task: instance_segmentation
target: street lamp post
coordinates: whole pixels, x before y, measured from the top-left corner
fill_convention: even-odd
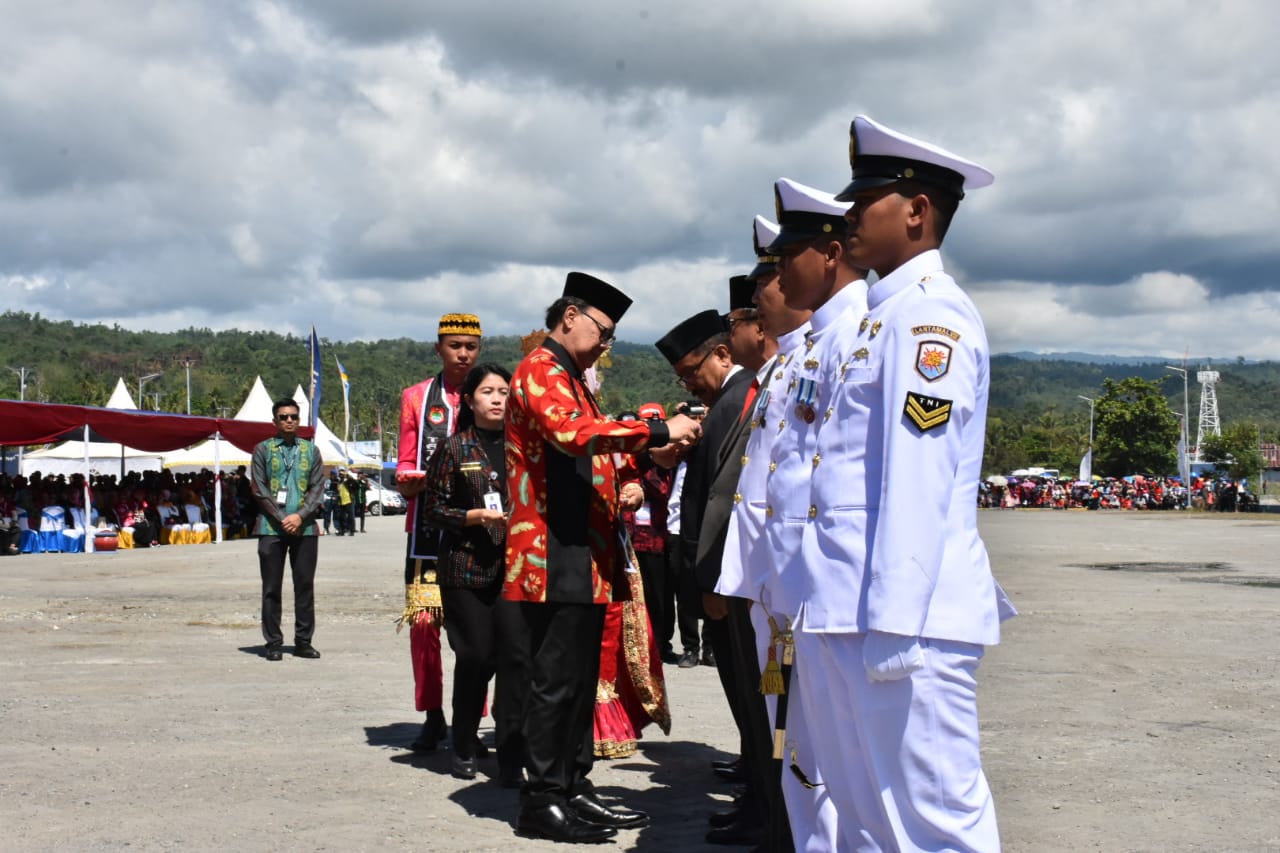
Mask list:
[[[1184,409],[1182,425],[1182,431],[1183,451],[1184,457],[1189,459],[1190,455],[1189,436],[1189,396],[1188,373],[1187,369],[1166,365],[1165,368],[1181,374],[1184,380]],[[1187,472],[1183,470],[1183,475],[1186,476]]]
[[[1077,395],[1079,399],[1083,400],[1089,403],[1090,409],[1089,432],[1089,439],[1088,444],[1090,453],[1093,449],[1094,427],[1094,399],[1083,395]]]
[[[1189,396],[1188,373],[1187,369],[1166,365],[1165,368],[1181,374],[1184,380],[1184,403],[1183,426],[1183,434],[1184,452],[1189,454],[1190,450],[1189,445]]]
[[[191,395],[190,370],[195,360],[189,357],[185,357],[177,362],[185,368],[186,386],[186,414],[191,415]]]
[[[20,401],[25,401],[25,390],[28,374],[34,372],[34,368],[23,366],[19,367],[8,367],[7,369],[19,376],[20,390]],[[24,456],[24,446],[19,446],[18,459],[18,473],[22,474],[22,467]]]
[[[1181,427],[1182,433],[1181,439],[1182,453],[1179,462],[1179,472],[1183,480],[1183,486],[1187,492],[1187,508],[1190,509],[1190,492],[1191,486],[1189,464],[1190,457],[1189,436],[1189,396],[1188,373],[1187,369],[1166,365],[1166,369],[1182,374],[1184,381],[1184,410]]]
[[[160,377],[163,373],[154,373],[140,376],[138,380],[138,405],[145,405],[145,400],[143,396],[143,389],[146,383],[151,380]]]
[[[1092,472],[1092,455],[1094,436],[1094,399],[1083,395],[1077,395],[1079,399],[1083,400],[1089,403],[1090,410],[1089,423],[1088,457],[1089,461],[1089,469],[1088,473],[1091,478]]]

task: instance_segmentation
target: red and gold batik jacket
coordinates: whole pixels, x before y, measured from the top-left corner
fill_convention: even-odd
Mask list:
[[[512,379],[506,414],[507,473],[511,506],[506,549],[506,570],[503,597],[515,601],[569,603],[606,603],[612,600],[614,577],[623,561],[620,537],[621,521],[618,505],[619,474],[612,453],[628,454],[668,443],[668,430],[662,422],[617,422],[605,418],[568,352],[551,338],[521,361]],[[627,598],[626,584],[621,585],[618,598]]]

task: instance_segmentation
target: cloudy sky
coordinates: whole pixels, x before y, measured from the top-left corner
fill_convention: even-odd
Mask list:
[[[772,212],[772,181],[781,175],[835,191],[847,181],[847,128],[857,112],[938,143],[993,169],[996,183],[967,197],[944,248],[948,266],[982,309],[994,350],[1275,358],[1280,209],[1280,3],[1168,0],[1037,2],[665,0],[630,3],[379,0],[125,0],[0,1],[0,297],[5,305],[57,318],[158,330],[203,326],[306,332],[311,323],[328,339],[431,338],[442,311],[475,310],[490,334],[534,329],[571,268],[615,281],[638,302],[619,330],[625,340],[652,341],[683,316],[727,302],[727,277],[751,266],[750,220]]]

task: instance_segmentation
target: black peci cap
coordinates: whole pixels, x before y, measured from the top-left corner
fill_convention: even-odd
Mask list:
[[[633,301],[619,290],[606,282],[584,273],[575,271],[567,274],[562,296],[579,298],[609,317],[615,324],[619,322],[631,305]]]
[[[688,318],[677,325],[655,344],[656,348],[666,357],[670,364],[674,365],[688,354],[711,338],[727,331],[727,325],[723,315],[713,309],[708,309]]]

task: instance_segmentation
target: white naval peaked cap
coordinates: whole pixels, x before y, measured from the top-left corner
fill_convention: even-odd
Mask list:
[[[829,234],[836,238],[843,238],[845,226],[844,215],[852,203],[839,201],[830,193],[781,177],[774,183],[776,210],[780,231],[767,248],[771,254],[776,254],[782,247],[795,242],[810,240],[823,235]]]
[[[753,223],[753,236],[756,256],[768,255],[767,248],[780,232],[780,228],[777,224],[761,215],[755,215]]]
[[[769,252],[768,248],[780,232],[779,225],[760,215],[756,215],[753,222],[753,237],[754,249],[757,259],[757,265],[746,275],[749,280],[754,281],[761,276],[773,272],[780,257]]]
[[[931,143],[919,140],[883,125],[864,115],[857,115],[851,124],[849,154],[853,180],[835,198],[850,201],[857,192],[906,180],[911,180],[936,186],[962,199],[966,190],[988,186],[994,182],[994,174],[984,167]]]

